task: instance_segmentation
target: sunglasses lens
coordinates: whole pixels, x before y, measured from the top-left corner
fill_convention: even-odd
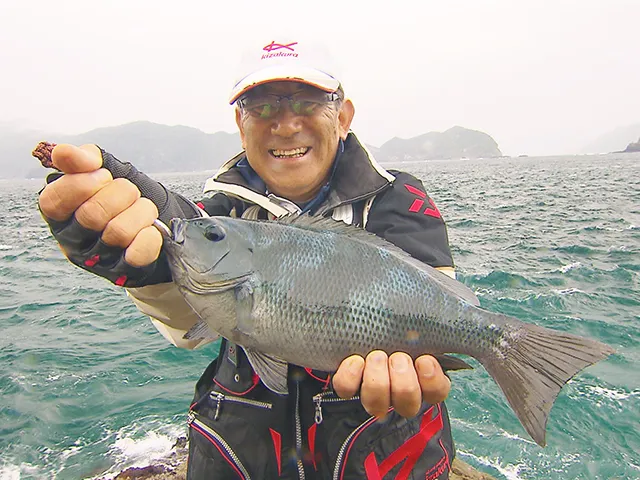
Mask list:
[[[264,119],[272,118],[275,114],[276,113],[278,108],[274,105],[269,103],[267,104],[261,105],[258,109],[260,118],[266,118]]]
[[[268,95],[258,98],[246,98],[242,100],[240,104],[242,109],[252,116],[264,119],[273,119],[278,113],[283,101],[287,102],[292,112],[297,115],[304,116],[310,116],[315,114],[319,109],[335,100],[332,96],[327,96],[326,94],[316,95],[306,93],[301,95],[295,95],[291,97],[282,96]]]

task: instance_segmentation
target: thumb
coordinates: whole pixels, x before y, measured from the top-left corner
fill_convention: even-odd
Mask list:
[[[51,154],[51,159],[54,167],[64,173],[69,174],[91,172],[97,170],[103,166],[102,154],[99,148],[95,145],[87,144],[79,147],[71,144],[60,144],[55,146]]]

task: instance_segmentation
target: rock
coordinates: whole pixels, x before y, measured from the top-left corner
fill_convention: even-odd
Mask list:
[[[156,464],[145,467],[134,467],[126,469],[117,475],[114,480],[186,480],[187,461],[186,463],[188,449],[185,437],[180,437],[174,446],[174,451],[170,457]],[[452,471],[450,476],[450,480],[495,480],[495,478],[485,473],[480,472],[456,457],[452,465]]]
[[[638,141],[639,142],[633,142],[628,145],[624,151],[626,153],[636,152],[640,152],[640,137]]]

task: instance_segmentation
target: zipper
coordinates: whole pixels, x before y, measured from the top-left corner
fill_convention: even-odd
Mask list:
[[[296,394],[295,417],[295,424],[296,446],[297,458],[298,456],[297,464],[299,476],[300,480],[305,480],[305,475],[304,467],[301,457],[300,459],[300,454],[302,450],[302,441],[301,422],[299,412],[299,383],[296,382]]]
[[[231,460],[235,466],[241,473],[244,477],[245,480],[250,480],[251,478],[248,472],[237,455],[223,438],[216,432],[207,425],[196,418],[195,412],[190,411],[188,415],[188,419],[187,423],[191,429],[195,425],[199,429],[207,433],[204,437],[210,436],[209,440],[218,444],[226,454],[229,460]]]
[[[319,425],[323,422],[322,407],[322,403],[335,403],[348,401],[359,400],[360,398],[359,396],[355,396],[350,398],[342,398],[335,396],[334,392],[330,391],[322,392],[318,394],[313,397],[313,401],[315,405],[315,423]]]
[[[252,406],[272,410],[272,404],[270,403],[229,395],[226,395],[222,393],[216,392],[210,392],[210,398],[216,402],[216,408],[214,416],[214,420],[218,420],[220,414],[221,408],[223,401]]]
[[[375,417],[371,416],[350,433],[343,443],[338,453],[333,474],[333,480],[339,480],[341,467],[344,459],[347,448],[354,437],[363,430],[372,424]]]
[[[341,467],[348,447],[355,436],[370,424],[375,417],[371,416],[350,433],[341,446],[337,454],[333,475],[333,480],[339,480]],[[315,421],[317,425],[321,424],[323,420],[322,407],[322,403],[335,403],[349,401],[359,400],[360,396],[356,396],[346,399],[338,397],[332,392],[322,392],[312,397],[315,404]]]

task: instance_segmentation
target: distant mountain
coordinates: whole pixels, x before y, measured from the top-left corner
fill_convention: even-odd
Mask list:
[[[394,138],[383,144],[376,153],[376,158],[380,161],[415,160],[424,160],[458,158],[498,157],[502,155],[497,143],[491,136],[483,132],[467,129],[459,126],[455,126],[443,132],[430,132],[408,139]]]
[[[101,128],[77,135],[64,135],[34,130],[28,130],[5,124],[0,124],[0,178],[33,178],[44,177],[45,171],[30,153],[37,143],[43,140],[59,143],[70,143],[79,145],[89,143],[97,144],[123,161],[131,162],[140,170],[146,173],[201,171],[216,169],[226,160],[241,150],[240,134],[221,132],[208,134],[197,129],[184,126],[169,126],[142,121],[117,126]],[[444,132],[431,132],[409,139],[395,138],[378,147],[366,145],[379,161],[389,161],[409,159],[426,160],[431,159],[493,157],[502,155],[495,141],[485,133],[458,127],[454,127]]]
[[[581,149],[579,153],[588,154],[606,153],[624,150],[627,145],[640,137],[640,123],[636,124],[620,127],[602,135]]]
[[[29,177],[43,177],[44,169],[38,165],[38,161],[29,154],[39,141],[44,140],[60,143],[70,143],[79,145],[89,143],[96,144],[113,154],[121,160],[131,162],[140,170],[147,173],[200,171],[215,169],[232,156],[241,150],[241,144],[238,133],[218,132],[210,135],[197,129],[183,126],[167,126],[144,121],[140,121],[123,125],[98,129],[77,135],[63,135],[36,131],[13,129],[9,127],[0,128],[0,178]]]

